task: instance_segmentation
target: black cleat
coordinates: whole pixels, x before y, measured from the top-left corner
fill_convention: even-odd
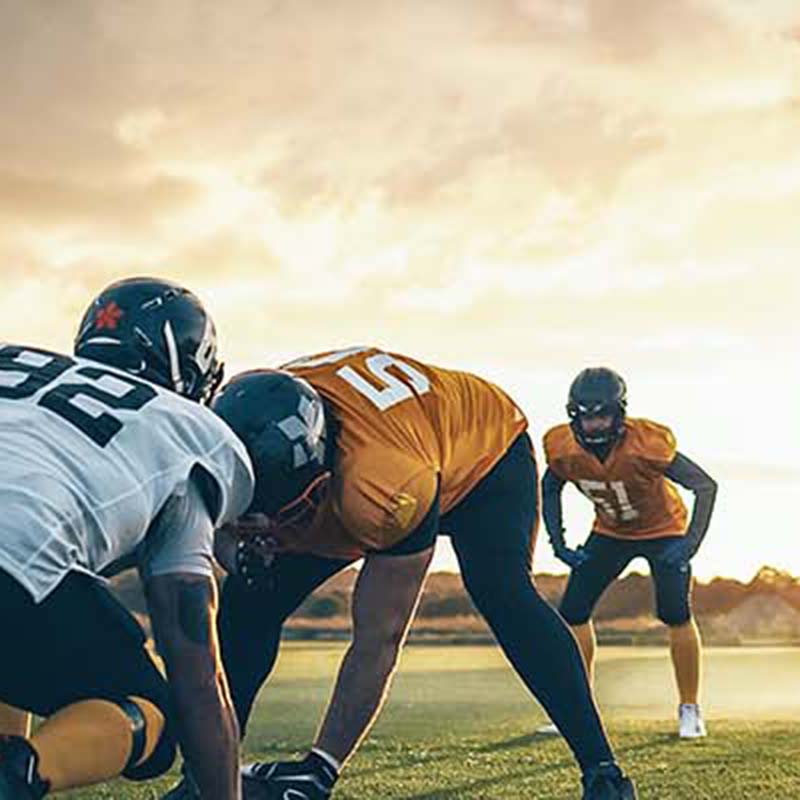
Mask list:
[[[613,762],[605,762],[586,771],[582,780],[584,789],[583,800],[637,800],[637,795],[634,783],[626,777],[620,768]]]
[[[49,783],[43,780],[38,773],[38,755],[26,739],[16,736],[0,737],[0,800],[39,800],[44,797],[49,788]]]
[[[338,778],[338,772],[316,753],[312,752],[301,761],[267,762],[255,762],[242,767],[243,789],[243,800],[329,800],[335,783]]]

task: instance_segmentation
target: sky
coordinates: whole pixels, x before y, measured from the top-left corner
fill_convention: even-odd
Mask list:
[[[2,338],[67,351],[83,308],[105,284],[120,277],[148,273],[181,281],[199,294],[215,316],[229,370],[275,364],[292,356],[365,343],[485,375],[506,387],[529,415],[535,439],[563,419],[568,383],[585,365],[611,365],[627,378],[632,413],[672,426],[681,449],[721,483],[717,509],[695,573],[748,578],[764,562],[800,573],[796,502],[800,492],[800,402],[798,301],[800,297],[800,9],[794,0],[674,0],[664,4],[629,0],[345,0],[252,0],[113,3],[0,0],[0,250]],[[567,495],[567,537],[576,545],[587,533],[592,519],[584,499]],[[544,541],[537,554],[537,569],[558,569]],[[452,553],[442,546],[435,565],[452,569]]]

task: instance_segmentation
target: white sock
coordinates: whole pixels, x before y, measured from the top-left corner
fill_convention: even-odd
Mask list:
[[[311,748],[311,752],[319,756],[335,770],[337,775],[342,771],[342,764],[332,755],[318,747],[315,746]]]

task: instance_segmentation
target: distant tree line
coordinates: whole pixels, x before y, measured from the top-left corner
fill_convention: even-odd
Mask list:
[[[735,608],[748,598],[757,595],[776,595],[800,612],[800,580],[786,572],[770,567],[762,567],[749,583],[726,578],[716,578],[708,583],[696,583],[693,596],[694,608],[699,617],[725,613]],[[429,575],[418,613],[419,620],[438,620],[456,617],[479,617],[478,613],[464,589],[460,576],[454,573],[439,572]],[[650,614],[655,604],[649,576],[632,573],[612,584],[598,605],[595,618],[599,622],[635,618]],[[334,577],[310,596],[293,616],[312,620],[329,620],[349,615],[351,593],[358,573],[351,568]],[[137,575],[131,571],[116,578],[113,583],[115,591],[128,608],[141,615],[148,613]],[[566,584],[566,576],[543,574],[534,578],[540,590],[553,604],[557,604]]]

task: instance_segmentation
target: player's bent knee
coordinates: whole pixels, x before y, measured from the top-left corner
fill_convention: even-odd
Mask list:
[[[131,753],[123,775],[131,780],[146,780],[162,774],[170,768],[174,760],[176,752],[176,744],[168,729],[165,712],[154,701],[139,697],[132,697],[118,703],[130,721],[132,734]]]
[[[657,609],[657,616],[660,621],[669,627],[680,627],[689,623],[692,619],[691,609],[686,605],[676,605]]]
[[[562,602],[558,609],[559,613],[566,623],[571,627],[577,627],[587,625],[591,620],[592,609],[583,607],[578,607],[568,604]]]
[[[523,613],[531,608],[531,603],[544,602],[536,587],[525,573],[520,576],[508,576],[505,581],[499,582],[492,576],[478,575],[465,578],[465,585],[474,603],[481,613],[489,620],[504,618],[517,613]]]

